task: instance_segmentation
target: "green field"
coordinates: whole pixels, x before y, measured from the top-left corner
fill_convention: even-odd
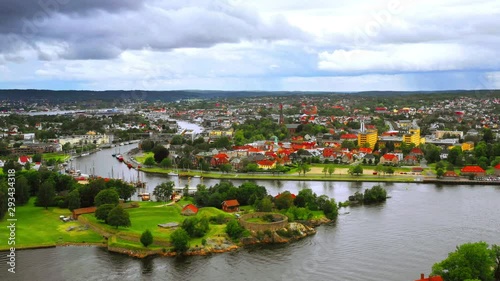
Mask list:
[[[144,152],[146,153],[142,153],[142,155],[140,155],[134,156],[134,159],[138,162],[142,164],[144,164],[146,158],[155,156],[153,152]]]
[[[42,159],[46,161],[51,160],[49,159],[53,159],[57,162],[59,162],[61,163],[69,159],[70,157],[70,156],[66,154],[56,153],[45,153],[43,154],[42,155]]]
[[[15,208],[16,228],[16,248],[22,248],[42,246],[54,246],[59,243],[99,243],[105,241],[100,235],[89,229],[88,230],[78,231],[79,227],[83,227],[83,225],[76,221],[66,222],[62,222],[59,218],[60,215],[69,216],[71,212],[67,209],[63,209],[52,207],[47,210],[41,207],[34,207],[35,198],[31,198],[28,204],[21,206]],[[9,234],[7,227],[11,222],[7,222],[7,215],[0,223],[0,250],[4,250],[10,247],[7,243]],[[66,231],[70,227],[76,227],[71,231]]]

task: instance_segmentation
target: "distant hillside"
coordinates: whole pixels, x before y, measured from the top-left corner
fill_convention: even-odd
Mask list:
[[[193,90],[161,91],[77,91],[28,90],[0,90],[0,100],[25,101],[35,102],[40,101],[52,103],[55,102],[72,102],[97,100],[106,101],[112,101],[118,99],[125,101],[139,100],[150,101],[162,101],[166,102],[184,99],[203,99],[226,98],[252,97],[267,96],[324,95],[330,94],[345,95],[374,96],[388,96],[409,95],[414,94],[418,95],[423,94],[451,94],[474,95],[480,95],[491,94],[496,95],[500,94],[500,90],[463,91],[464,90],[444,91],[412,92],[396,91],[379,91],[357,92],[348,93],[344,92],[331,92],[277,91],[215,91]]]

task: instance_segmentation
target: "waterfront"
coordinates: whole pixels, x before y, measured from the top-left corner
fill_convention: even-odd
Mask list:
[[[142,260],[111,253],[104,249],[92,247],[62,247],[47,249],[18,251],[18,268],[14,280],[164,280],[168,279],[197,280],[216,280],[225,278],[245,280],[415,280],[421,272],[429,273],[433,263],[442,259],[460,243],[483,240],[489,243],[500,243],[500,218],[498,214],[498,202],[500,198],[500,187],[492,186],[447,185],[441,187],[434,184],[402,183],[382,183],[391,197],[385,204],[374,206],[342,209],[338,222],[334,225],[319,226],[317,234],[292,244],[254,248],[244,248],[235,252],[201,257],[169,258],[155,257]],[[323,194],[345,201],[349,195],[375,185],[375,183],[300,181],[256,181],[268,189],[269,193],[274,195],[285,190],[295,192],[306,187],[313,189],[318,195]],[[138,172],[129,169],[111,156],[113,149],[107,149],[87,157],[76,159],[74,164],[81,167],[94,165],[97,173],[104,177],[112,170],[126,178],[136,176]],[[152,190],[156,184],[169,179],[178,179],[154,175],[140,174],[148,183],[148,190]],[[5,276],[5,255],[1,255],[1,276]],[[204,180],[205,185],[214,185],[219,180]],[[136,145],[120,146],[122,153]],[[192,179],[192,185],[196,185],[200,179]],[[181,184],[187,181],[181,178]],[[238,185],[242,181],[234,181]]]

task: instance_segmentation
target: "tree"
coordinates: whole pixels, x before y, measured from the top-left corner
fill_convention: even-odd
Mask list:
[[[68,209],[71,211],[80,208],[80,203],[81,205],[80,198],[80,194],[78,190],[79,189],[76,189],[74,190],[68,194],[67,201],[68,199]]]
[[[225,230],[229,237],[230,237],[233,239],[237,239],[241,237],[245,230],[240,224],[238,221],[233,219],[234,220],[230,220],[226,225],[226,226]]]
[[[332,199],[324,202],[324,204],[322,204],[321,208],[323,211],[323,212],[328,219],[335,221],[338,216],[338,207],[334,199]]]
[[[154,147],[154,141],[150,140],[143,140],[140,147],[143,151],[147,152],[151,151]]]
[[[164,168],[171,168],[172,166],[172,161],[169,157],[165,158],[160,162],[160,166]]]
[[[220,169],[221,172],[229,173],[232,169],[232,165],[228,163],[220,165],[219,169]]]
[[[8,171],[12,169],[16,170],[16,172],[21,170],[23,168],[17,161],[11,160],[7,160],[9,161],[6,161],[2,169],[3,169],[4,174],[8,174]]]
[[[181,226],[188,234],[191,237],[202,237],[208,232],[209,228],[209,222],[207,218],[203,217],[200,219],[196,217],[191,217],[184,220]]]
[[[483,131],[483,136],[482,140],[487,143],[491,143],[494,139],[493,133],[491,129],[487,128],[486,127]]]
[[[363,174],[363,169],[361,165],[358,165],[350,167],[348,171],[351,175],[355,175],[359,176],[359,175]]]
[[[174,189],[174,183],[173,181],[169,181],[160,184],[156,186],[153,192],[153,194],[158,202],[164,202],[168,201],[173,193]]]
[[[147,247],[153,243],[153,238],[152,234],[149,230],[145,230],[142,234],[140,238],[140,240],[144,247]]]
[[[188,250],[189,248],[189,240],[190,238],[188,234],[184,229],[180,228],[179,228],[173,232],[170,237],[175,250],[178,252],[182,253]]]
[[[119,198],[123,199],[125,201],[129,200],[136,191],[136,190],[135,186],[129,183],[119,180],[111,180],[108,182],[108,186],[115,189],[118,193],[119,194]]]
[[[328,173],[330,176],[330,178],[335,171],[335,167],[333,165],[329,165],[328,168]]]
[[[19,206],[23,205],[28,202],[28,201],[30,197],[30,186],[28,180],[22,175],[21,175],[16,179],[15,186],[15,197],[16,205],[20,205]]]
[[[101,205],[106,204],[110,204],[117,205],[119,202],[119,195],[117,191],[114,189],[108,188],[99,192],[96,196],[94,200],[94,202],[95,206],[99,207]]]
[[[328,167],[326,166],[324,166],[322,172],[326,178],[326,175],[328,171]]]
[[[442,168],[438,168],[436,171],[436,177],[438,178],[442,178],[444,174],[444,170]]]
[[[368,204],[382,202],[386,201],[387,195],[387,194],[386,190],[379,185],[376,185],[370,189],[366,189],[364,193],[363,200],[363,204]]]
[[[293,204],[294,199],[292,195],[289,191],[282,192],[284,193],[279,194],[275,200],[275,204],[278,209],[287,209],[294,205]]]
[[[46,208],[44,209],[48,209],[48,205],[49,207],[53,202],[55,195],[56,195],[54,186],[54,182],[51,180],[47,180],[42,183],[42,184],[39,189],[37,199],[35,203],[36,206],[41,206]]]
[[[384,172],[384,166],[380,164],[379,164],[375,166],[374,171],[377,172],[378,175],[380,176],[381,173]]]
[[[115,208],[116,205],[112,204],[102,204],[96,209],[95,216],[97,219],[105,221],[105,223],[108,223],[108,216],[111,210]]]
[[[302,172],[304,175],[305,177],[305,174],[311,170],[310,166],[308,164],[304,163],[303,163],[299,165],[299,175]]]
[[[455,146],[457,147],[453,147],[448,153],[447,161],[454,165],[458,165],[459,164],[459,160],[458,159],[463,157],[463,153],[461,147],[459,146]]]
[[[36,153],[38,154],[34,154],[32,158],[32,162],[42,162],[42,154]]]
[[[494,281],[494,271],[495,263],[493,250],[489,249],[487,243],[483,242],[478,242],[476,243],[468,243],[458,246],[455,252],[450,253],[446,259],[433,265],[432,270],[432,274],[436,275],[440,275],[447,281],[460,281],[468,279],[478,279],[484,281]]]
[[[144,165],[148,166],[152,166],[156,165],[155,158],[151,156],[147,157],[144,161]],[[166,157],[165,159],[167,159]]]
[[[249,163],[248,165],[247,163],[246,170],[248,172],[255,172],[259,170],[257,169],[259,169],[257,164],[255,163]]]
[[[156,145],[152,150],[152,151],[154,154],[154,159],[156,163],[161,163],[161,161],[165,158],[169,156],[169,152],[167,148],[166,148],[162,145]]]
[[[267,196],[260,200],[256,200],[255,203],[256,210],[260,212],[271,212],[273,207],[273,205],[272,200],[268,197],[270,196]]]
[[[107,223],[112,226],[115,226],[117,229],[119,226],[128,227],[132,224],[131,223],[130,218],[128,212],[127,212],[119,205],[115,207],[109,212],[107,219]]]

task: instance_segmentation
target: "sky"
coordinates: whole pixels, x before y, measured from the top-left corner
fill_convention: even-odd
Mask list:
[[[376,90],[417,91],[467,89],[500,89],[500,1],[496,0],[308,0],[6,0],[0,2],[0,89],[109,90],[174,90],[189,89],[212,90],[307,91],[347,92]]]

